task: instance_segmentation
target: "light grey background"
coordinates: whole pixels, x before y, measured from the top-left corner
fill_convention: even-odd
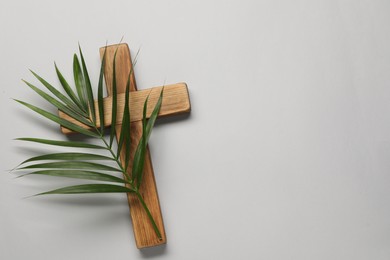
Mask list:
[[[238,1],[72,1],[10,1],[2,0],[0,4],[1,145],[0,206],[0,259],[322,259],[390,259],[390,1],[327,0],[323,1],[302,0]],[[32,145],[25,146],[11,139],[26,136],[53,138],[63,138],[56,127],[13,102],[10,98],[18,98],[50,108],[20,82],[21,78],[35,82],[27,68],[33,69],[58,86],[53,67],[54,59],[69,79],[71,75],[71,60],[79,41],[82,46],[95,84],[99,66],[98,48],[108,43],[117,43],[123,35],[133,54],[141,46],[141,52],[135,72],[139,89],[184,81],[188,83],[193,110],[190,117],[161,121],[155,130],[150,144],[168,239],[167,246],[140,251],[135,246],[125,195],[23,198],[30,195],[74,182],[67,180],[32,177],[16,179],[6,171],[42,148]]]

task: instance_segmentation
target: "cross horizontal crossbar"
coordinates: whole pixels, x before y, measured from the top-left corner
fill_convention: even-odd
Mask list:
[[[189,112],[191,108],[190,103],[187,85],[184,83],[178,83],[176,84],[164,86],[164,90],[162,104],[159,115],[159,117],[179,114]],[[131,92],[129,100],[130,110],[130,118],[131,122],[141,121],[144,102],[148,95],[149,95],[147,110],[147,118],[149,118],[159,97],[162,87],[157,87],[153,88]],[[112,116],[112,96],[104,98],[104,126],[111,126]],[[117,93],[117,115],[116,124],[121,126],[122,122],[125,100],[125,93]],[[59,111],[59,116],[64,119],[75,124],[83,127],[90,130],[90,127],[80,122],[61,111]],[[95,106],[97,125],[100,126],[98,103],[95,100]],[[61,131],[65,134],[69,134],[74,132],[64,127],[61,127]]]

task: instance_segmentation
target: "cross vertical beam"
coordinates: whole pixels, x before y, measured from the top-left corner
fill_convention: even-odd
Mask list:
[[[150,222],[145,211],[137,198],[135,194],[128,194],[128,200],[136,244],[138,248],[142,248],[165,244],[166,242],[166,237],[158,195],[155,180],[150,154],[148,147],[147,149],[144,169],[143,180],[140,189],[140,191],[161,233],[162,239],[158,238]],[[116,63],[116,70],[117,94],[126,92],[126,85],[129,73],[132,71],[132,65],[130,52],[127,44],[120,44],[101,48],[100,51],[101,58],[106,48],[106,59],[104,73],[108,95],[110,96],[112,92],[113,60],[115,52],[117,50]],[[130,162],[128,170],[131,177],[132,161],[137,145],[142,135],[142,121],[131,122],[131,149]],[[137,91],[134,73],[130,75],[130,91]],[[121,125],[115,126],[118,141],[121,131]],[[124,154],[120,153],[122,163],[124,160]]]

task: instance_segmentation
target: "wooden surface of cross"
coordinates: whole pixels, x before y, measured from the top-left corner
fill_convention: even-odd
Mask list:
[[[162,239],[158,238],[146,213],[136,196],[130,193],[127,194],[135,239],[138,248],[142,248],[160,245],[166,243],[166,237],[155,180],[149,149],[147,149],[143,179],[140,189],[140,191],[162,235]],[[118,111],[118,119],[122,118],[123,109],[125,98],[126,85],[129,73],[133,71],[133,67],[131,59],[130,51],[127,44],[120,44],[101,48],[100,53],[101,59],[106,48],[106,59],[104,71],[108,97],[104,99],[105,107],[110,109],[105,112],[105,120],[104,124],[108,126],[111,124],[111,104],[112,100],[111,95],[112,91],[113,61],[115,51],[117,51],[116,62],[117,97]],[[142,114],[143,104],[146,98],[149,94],[148,111],[147,118],[158,100],[161,87],[152,88],[147,90],[137,91],[134,74],[135,73],[131,73],[130,80],[130,90],[132,93],[129,100],[131,115],[131,161],[139,141],[142,135]],[[190,112],[190,104],[187,87],[185,83],[179,83],[177,84],[164,86],[164,94],[159,116],[167,116]],[[115,126],[117,138],[118,141],[121,131],[121,121],[118,120]],[[83,125],[65,114],[60,113],[61,117],[79,125]],[[68,129],[62,128],[63,133],[71,133]],[[123,163],[124,154],[121,153],[120,157]],[[128,167],[130,171],[132,167]],[[131,172],[127,173],[131,176]]]

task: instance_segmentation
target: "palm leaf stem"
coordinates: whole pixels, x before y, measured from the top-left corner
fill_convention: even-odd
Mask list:
[[[99,130],[101,129],[97,126],[96,122],[94,122],[89,118],[91,122],[93,125],[93,127],[97,134],[100,139],[104,144],[112,157],[112,158],[117,164],[121,171],[125,177],[126,181],[130,184],[132,184],[131,178],[130,177],[122,165],[119,159],[119,153],[117,156],[114,152],[111,146],[107,142],[104,137],[104,133]],[[131,182],[128,181],[130,180]]]

